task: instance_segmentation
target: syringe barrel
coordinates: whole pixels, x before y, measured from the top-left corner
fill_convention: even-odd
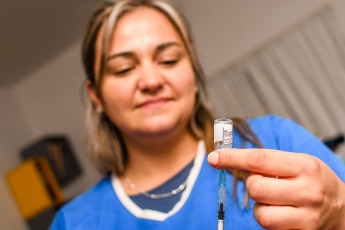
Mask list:
[[[221,186],[218,191],[218,211],[224,211],[225,203],[225,187],[223,186]]]

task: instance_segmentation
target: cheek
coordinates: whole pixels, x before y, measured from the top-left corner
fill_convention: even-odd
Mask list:
[[[183,66],[180,67],[181,71],[174,76],[179,76],[172,79],[174,81],[174,85],[176,90],[181,96],[186,97],[190,99],[195,97],[195,83],[195,78],[194,73],[190,65],[190,64],[187,63]]]
[[[102,90],[103,102],[107,115],[113,119],[117,117],[127,110],[132,104],[132,98],[133,92],[132,94],[133,89],[132,85],[128,81],[124,81],[120,79],[105,79],[102,86]]]

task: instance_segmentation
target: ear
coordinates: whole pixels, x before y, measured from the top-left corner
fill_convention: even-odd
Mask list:
[[[94,86],[89,79],[86,83],[87,92],[89,97],[96,107],[97,111],[97,112],[102,113],[104,111],[103,106],[101,100],[98,95]]]

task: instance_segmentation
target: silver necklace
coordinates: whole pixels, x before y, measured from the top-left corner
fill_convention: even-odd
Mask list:
[[[125,177],[124,180],[125,182],[129,187],[131,189],[137,190],[138,192],[146,197],[153,199],[155,199],[166,198],[177,194],[183,190],[186,186],[187,179],[186,181],[185,181],[175,189],[172,190],[172,191],[165,193],[157,194],[149,193],[137,187],[132,183],[131,182],[128,177]]]

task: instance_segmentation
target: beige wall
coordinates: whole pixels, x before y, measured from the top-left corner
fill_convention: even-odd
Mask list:
[[[207,74],[212,74],[220,68],[227,64],[235,61],[274,38],[307,18],[312,14],[319,10],[326,5],[333,5],[339,19],[341,19],[342,25],[345,31],[345,1],[341,0],[325,1],[327,0],[257,0],[253,1],[233,0],[218,0],[208,1],[189,0],[187,1],[180,1],[185,12],[191,23],[196,42],[199,48],[199,54],[203,65]]]
[[[76,153],[77,158],[82,167],[83,173],[76,181],[64,188],[64,194],[66,198],[70,198],[84,191],[95,183],[100,177],[96,171],[92,168],[84,155],[83,149],[85,136],[84,113],[84,107],[82,101],[82,87],[84,74],[81,67],[80,52],[80,44],[78,43],[68,48],[41,68],[31,74],[17,85],[10,89],[0,89],[0,102],[2,118],[0,122],[0,171],[3,176],[0,180],[0,217],[1,229],[26,229],[25,222],[21,220],[21,216],[4,178],[6,172],[20,163],[19,153],[21,149],[33,141],[36,141],[44,135],[65,134],[70,138],[71,144]]]
[[[20,161],[18,154],[22,146],[46,134],[67,134],[69,137],[84,171],[83,176],[64,190],[66,197],[71,197],[85,190],[98,180],[99,176],[90,165],[84,155],[83,146],[85,133],[84,124],[84,108],[81,101],[80,90],[84,75],[81,65],[80,56],[80,44],[76,43],[67,48],[43,66],[32,73],[25,79],[10,89],[0,89],[0,102],[2,118],[0,122],[0,169],[3,176],[0,180],[0,218],[1,226],[7,226],[3,229],[25,229],[25,224],[21,221],[19,213],[4,180],[4,173],[17,165]],[[207,74],[211,75],[226,64],[235,61],[288,29],[322,7],[326,3],[334,3],[335,11],[342,27],[345,31],[345,0],[328,1],[324,0],[257,0],[253,1],[233,0],[216,0],[210,1],[190,0],[186,1],[178,0],[190,20],[203,65]]]
[[[70,184],[64,191],[67,198],[69,198],[80,193],[93,184],[99,177],[89,164],[84,154],[85,126],[83,95],[84,73],[81,67],[80,52],[80,45],[79,43],[69,47],[58,56],[47,63],[47,64],[14,87],[13,91],[19,99],[20,107],[25,111],[25,115],[31,127],[33,138],[27,142],[34,141],[44,135],[64,134],[68,136],[75,151],[77,159],[82,166],[83,172],[82,176],[74,183]]]
[[[19,105],[19,101],[17,97],[11,89],[0,89],[0,106],[1,110],[0,129],[0,175],[1,173],[0,182],[0,222],[1,229],[25,229],[25,223],[20,220],[20,212],[14,204],[14,200],[7,185],[5,175],[11,168],[20,162],[20,158],[18,152],[18,146],[23,145],[26,141],[32,137],[31,133],[31,129],[22,109]]]

